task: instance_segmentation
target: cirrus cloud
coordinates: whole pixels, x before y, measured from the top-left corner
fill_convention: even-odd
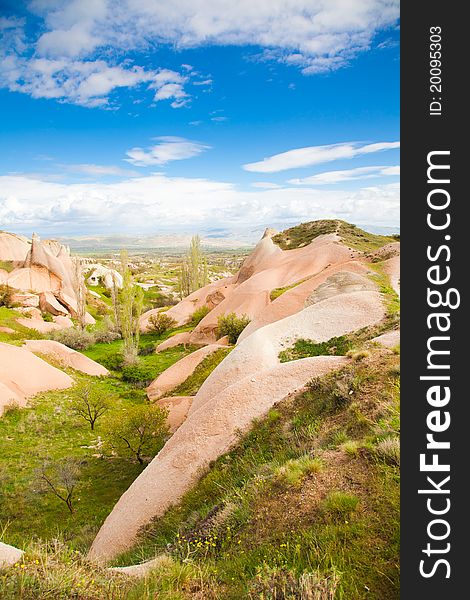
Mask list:
[[[382,142],[364,145],[358,142],[346,142],[335,144],[300,148],[291,150],[268,157],[260,161],[243,165],[244,169],[251,172],[270,173],[291,169],[305,167],[337,160],[342,159],[350,159],[360,155],[373,153],[386,150],[399,148],[400,142]]]
[[[387,176],[398,176],[400,173],[400,166],[370,166],[366,167],[358,167],[353,169],[322,172],[309,177],[292,179],[287,182],[294,185],[323,185],[334,184],[354,180],[359,180]]]
[[[183,138],[174,136],[162,136],[154,138],[158,143],[146,149],[137,147],[130,150],[126,153],[129,158],[123,159],[134,165],[143,167],[155,165],[163,165],[171,161],[186,159],[196,156],[210,148],[210,146]]]

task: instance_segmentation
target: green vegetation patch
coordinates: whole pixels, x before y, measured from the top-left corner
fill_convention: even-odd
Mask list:
[[[392,354],[373,353],[367,360],[352,364],[341,371],[313,381],[306,392],[278,404],[243,437],[232,451],[216,460],[209,470],[178,504],[144,530],[136,547],[116,560],[116,564],[132,564],[163,553],[169,555],[176,565],[191,564],[202,574],[200,584],[205,598],[236,600],[241,598],[280,597],[288,590],[310,589],[310,593],[332,588],[339,599],[360,600],[370,597],[391,600],[399,599],[399,469],[387,456],[391,453],[382,440],[396,437],[400,419],[397,409],[397,376],[393,374],[399,358]],[[164,598],[180,597],[185,597],[177,583],[171,583]],[[341,444],[334,448],[326,442],[335,436]]]
[[[346,245],[354,249],[364,252],[370,252],[396,240],[392,237],[373,234],[366,232],[354,225],[341,220],[320,220],[312,222],[304,223],[288,229],[272,237],[273,242],[278,245],[281,249],[286,250],[298,248],[306,246],[312,242],[317,236],[333,233],[338,234]]]
[[[306,281],[306,279],[302,279],[302,280],[288,286],[273,289],[270,293],[270,300],[273,301],[279,297],[287,291],[296,287],[305,281]]]
[[[4,270],[8,272],[9,273],[13,271],[15,267],[13,261],[8,261],[0,260],[0,270]]]
[[[311,340],[300,339],[295,342],[294,346],[280,352],[279,356],[280,362],[287,362],[303,358],[324,355],[346,355],[352,347],[352,343],[348,337],[344,336],[334,337],[325,342],[315,342]]]
[[[170,395],[173,396],[193,396],[197,393],[204,382],[214,370],[230,352],[233,348],[220,348],[205,357],[190,376],[182,383],[174,389],[172,391]]]

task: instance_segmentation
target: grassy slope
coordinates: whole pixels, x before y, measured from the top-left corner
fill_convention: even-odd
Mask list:
[[[143,469],[131,461],[114,458],[110,460],[99,458],[99,452],[95,447],[105,416],[97,424],[95,432],[90,431],[88,424],[71,414],[68,408],[71,391],[51,392],[37,396],[30,404],[30,408],[10,411],[0,420],[0,528],[8,526],[8,537],[11,542],[23,545],[29,536],[38,535],[44,539],[52,539],[59,531],[76,547],[86,547],[91,541],[97,530],[116,501]],[[64,504],[50,495],[38,492],[36,470],[46,458],[58,461],[67,457],[76,457],[84,460],[78,497],[81,497],[76,515],[69,516]],[[76,381],[89,381],[105,395],[117,398],[111,411],[119,411],[131,403],[146,401],[145,391],[122,381],[118,372],[107,378],[90,378],[69,369],[69,373]],[[150,368],[154,377],[191,351],[191,347],[178,346],[159,353],[140,357],[141,363]],[[30,331],[16,324],[14,311],[0,307],[0,315],[3,324],[13,325],[19,333],[13,334],[1,334],[0,341],[20,344],[24,338],[33,337]],[[123,341],[119,340],[108,344],[97,344],[83,353],[100,362],[120,350]],[[149,334],[142,336],[142,345],[160,342],[163,336]]]
[[[34,402],[34,408],[10,412],[0,423],[0,456],[7,458],[0,467],[0,536],[7,542],[29,549],[24,561],[0,579],[0,597],[12,598],[148,599],[185,599],[300,598],[298,589],[333,588],[338,584],[335,599],[352,600],[367,598],[398,599],[398,516],[399,474],[396,442],[399,431],[399,357],[372,348],[371,355],[351,365],[341,377],[326,377],[296,398],[280,403],[228,454],[219,458],[196,486],[173,508],[144,532],[137,546],[120,559],[119,564],[131,564],[164,552],[167,557],[157,572],[144,581],[128,581],[87,563],[80,551],[85,550],[110,508],[142,469],[133,462],[92,457],[100,425],[94,434],[67,412],[67,392],[44,394]],[[34,472],[43,456],[77,456],[85,459],[77,513],[69,517],[64,505],[54,498],[34,491]],[[350,340],[356,350],[368,338],[396,325],[399,304],[379,263],[375,265],[377,281],[387,300],[388,316],[380,327],[351,335]],[[119,396],[117,411],[128,403],[144,401],[144,392],[126,384],[116,376],[97,384]],[[183,346],[140,358],[156,375],[185,354]],[[367,252],[395,240],[376,235],[363,240],[361,230],[342,230],[343,238],[350,233],[349,245]],[[183,384],[185,394],[196,391],[221,357],[217,353]],[[120,349],[120,341],[93,346],[85,353],[99,362]],[[313,231],[303,231],[289,247],[302,246]],[[159,342],[159,336],[142,336],[142,345]],[[18,344],[24,329],[4,340]],[[14,325],[10,310],[1,323]],[[313,349],[300,347],[300,355]],[[34,541],[35,535],[50,542]]]
[[[243,598],[298,598],[299,582],[314,587],[313,578],[325,585],[337,578],[336,600],[379,598],[385,600],[398,598],[399,473],[396,454],[381,451],[384,441],[394,442],[399,434],[399,372],[397,355],[373,349],[370,357],[353,363],[342,372],[315,381],[306,392],[279,404],[231,452],[219,458],[209,471],[181,502],[144,532],[139,544],[118,561],[120,564],[129,564],[164,553],[169,555],[162,568],[143,582],[106,578],[98,568],[85,566],[79,554],[70,568],[70,556],[65,546],[61,555],[49,561],[49,588],[34,562],[45,550],[33,547],[26,559],[24,568],[10,571],[11,592],[3,592],[5,598],[17,598],[20,582],[36,594],[22,597],[46,597],[39,594],[51,589],[51,580],[58,590],[54,597],[98,598],[115,586],[115,598],[158,598],[175,600],[188,598],[238,600]],[[69,590],[76,589],[76,578],[64,577],[64,572],[79,573],[87,593],[74,597]],[[8,531],[6,541],[13,539]]]
[[[216,367],[230,352],[233,348],[220,348],[205,358],[203,360],[196,368],[192,374],[182,383],[171,391],[169,395],[174,396],[191,396],[196,394],[203,383]]]
[[[375,351],[372,356],[347,368],[341,376],[327,377],[294,400],[281,403],[241,441],[237,448],[217,461],[209,472],[180,504],[146,530],[138,547],[121,558],[120,564],[134,562],[169,550],[176,560],[189,558],[214,575],[205,583],[207,597],[244,598],[259,584],[264,592],[291,571],[297,577],[304,571],[319,571],[323,577],[337,571],[341,578],[336,598],[351,600],[368,597],[385,599],[398,597],[398,513],[399,475],[397,466],[379,457],[375,447],[385,438],[395,438],[399,432],[397,356]],[[292,460],[307,455],[319,457],[324,466],[322,472],[306,476],[295,485],[279,482],[279,469],[288,462],[287,470],[293,467]],[[357,508],[351,512],[334,496],[337,491],[356,498]]]
[[[364,231],[356,226],[340,220],[320,220],[301,224],[286,230],[276,235],[272,238],[274,242],[284,250],[292,249],[305,246],[312,242],[317,236],[332,233],[337,233],[343,240],[346,245],[359,251],[368,252],[372,251],[388,243],[395,242],[396,238],[372,234]]]

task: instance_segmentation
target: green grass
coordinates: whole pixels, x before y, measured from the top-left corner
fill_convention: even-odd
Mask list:
[[[382,261],[369,265],[375,272],[372,279],[378,286],[381,293],[383,294],[387,311],[387,316],[392,318],[398,316],[400,312],[400,298],[390,284],[390,278],[384,271],[383,265]]]
[[[182,383],[171,391],[170,396],[192,396],[196,394],[201,386],[207,378],[217,366],[230,352],[233,348],[220,348],[205,357],[190,376]]]
[[[173,364],[185,356],[194,351],[195,347],[190,345],[185,346],[179,345],[158,353],[154,353],[144,356],[139,356],[139,364],[148,368],[150,378],[154,379],[166,369]],[[123,341],[119,339],[109,343],[102,343],[96,344],[82,353],[110,369],[109,358],[121,353],[123,346]],[[141,335],[140,340],[140,347],[151,345],[155,346],[163,340],[167,338],[168,334],[159,335],[150,333]],[[118,375],[120,371],[116,370],[114,374]]]
[[[141,471],[141,467],[130,461],[115,458],[111,459],[100,458],[96,444],[106,415],[96,425],[96,431],[91,432],[88,424],[72,414],[68,406],[72,391],[66,391],[44,393],[31,402],[31,407],[8,411],[0,421],[1,490],[0,497],[0,521],[3,526],[8,525],[8,538],[11,543],[22,546],[27,540],[37,536],[47,539],[55,537],[60,531],[75,548],[86,548],[115,502]],[[58,462],[67,457],[73,457],[83,460],[77,496],[77,511],[71,516],[62,502],[50,494],[40,491],[36,472],[45,459]],[[73,377],[79,381],[89,381],[104,394],[119,397],[111,411],[121,411],[128,403],[144,402],[144,393],[111,378],[105,379],[90,378],[73,372]]]
[[[322,579],[339,574],[336,598],[343,600],[357,600],[370,597],[391,600],[399,597],[398,561],[399,471],[395,465],[379,460],[366,450],[367,445],[374,446],[395,421],[396,380],[389,377],[389,370],[399,361],[395,355],[373,355],[366,363],[351,364],[342,374],[324,377],[296,398],[280,403],[243,438],[235,449],[215,461],[210,470],[180,502],[143,531],[137,546],[119,558],[115,564],[129,564],[164,553],[169,553],[175,561],[187,561],[205,572],[206,597],[233,600],[260,596],[272,587],[280,593],[284,576],[292,577],[298,582],[304,573],[314,573]],[[326,441],[334,431],[345,431],[350,442],[354,441],[359,450],[347,454],[343,449],[323,449]],[[349,409],[354,401],[371,427],[357,427],[357,411]],[[344,393],[345,381],[353,391],[352,400],[337,401]],[[249,596],[255,589],[259,595]]]
[[[165,555],[156,571],[143,580],[119,578],[86,561],[82,554],[116,499],[140,471],[133,462],[93,457],[93,442],[101,427],[93,434],[65,409],[67,392],[46,394],[37,399],[34,408],[12,411],[0,423],[0,455],[4,459],[1,473],[3,494],[0,504],[3,525],[8,524],[2,540],[28,549],[23,563],[5,572],[6,577],[0,580],[0,595],[7,599],[52,597],[97,600],[104,597],[139,599],[187,600],[194,598],[233,600],[282,597],[281,593],[332,586],[337,600],[360,600],[368,598],[395,600],[399,597],[398,561],[399,467],[378,457],[374,449],[399,430],[398,381],[395,370],[399,357],[374,353],[365,361],[351,364],[339,374],[332,374],[312,383],[308,390],[277,405],[244,436],[232,451],[220,457],[182,500],[144,530],[137,545],[117,560],[115,564],[132,564],[157,555]],[[59,459],[66,455],[85,459],[77,512],[70,516],[56,498],[36,492],[32,476],[43,455]],[[112,378],[95,381],[103,390],[119,394],[119,404],[143,401],[143,392]],[[326,440],[337,431],[346,431],[349,440],[357,444],[358,452],[324,449]],[[370,426],[366,429],[356,427],[359,410]],[[51,541],[46,545],[34,539],[35,535]]]
[[[73,415],[68,407],[72,390],[45,393],[32,400],[28,408],[10,410],[0,421],[0,525],[8,524],[8,535],[12,542],[22,545],[31,536],[39,536],[49,540],[60,532],[75,547],[83,548],[87,546],[116,501],[141,471],[142,467],[129,460],[100,458],[100,451],[95,446],[107,414],[97,423],[95,432],[91,432],[87,424]],[[39,490],[37,483],[37,469],[46,458],[58,462],[68,456],[84,460],[81,471],[76,514],[69,515],[65,506],[60,500]],[[146,402],[145,391],[123,381],[119,371],[107,378],[91,378],[72,371],[68,371],[77,382],[89,381],[106,396],[117,398],[111,412],[123,410],[128,404]],[[195,348],[178,346],[156,354],[139,357],[140,364],[148,370],[153,379]],[[83,353],[101,364],[122,349],[122,339],[108,344],[96,344]],[[19,333],[6,335],[9,343],[20,343],[23,338],[34,336],[15,322],[16,311],[1,308],[0,323],[13,326]],[[142,345],[158,343],[163,337],[145,333],[140,340]]]
[[[345,336],[338,337],[334,337],[327,341],[318,343],[311,340],[298,339],[292,347],[280,352],[279,356],[280,362],[287,362],[303,358],[324,355],[346,355],[352,346],[352,342]]]
[[[12,334],[8,333],[0,332],[0,342],[10,343],[16,345],[22,345],[23,340],[28,339],[42,339],[44,336],[35,330],[27,328],[19,324],[16,319],[26,316],[21,313],[12,309],[5,307],[0,307],[0,326],[8,327],[16,332]]]
[[[317,237],[324,234],[337,233],[346,245],[356,250],[363,252],[370,252],[396,240],[392,237],[372,234],[344,221],[338,220],[320,220],[316,221],[304,223],[286,230],[272,237],[273,242],[278,245],[281,249],[286,250],[303,247],[309,244]]]
[[[349,517],[357,509],[359,502],[359,498],[354,495],[340,491],[334,491],[330,492],[321,505],[323,512],[329,517],[334,520],[343,520]]]
[[[0,260],[0,270],[4,270],[8,272],[8,273],[12,272],[14,268],[14,264],[13,261],[8,261]]]
[[[305,281],[307,280],[303,279],[302,280],[288,286],[273,289],[270,293],[270,300],[273,301],[279,297],[287,291],[296,287]]]

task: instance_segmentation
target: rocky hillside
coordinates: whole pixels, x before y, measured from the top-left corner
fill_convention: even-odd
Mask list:
[[[269,598],[329,599],[398,598],[399,378],[399,242],[392,238],[373,235],[341,221],[321,221],[303,224],[279,233],[269,229],[235,275],[212,282],[170,308],[147,311],[140,320],[143,340],[157,342],[155,352],[145,354],[145,364],[159,366],[145,391],[147,401],[166,410],[170,432],[160,452],[130,480],[96,454],[96,442],[88,442],[95,458],[90,464],[113,494],[99,510],[101,517],[91,527],[80,529],[80,539],[93,537],[72,560],[72,576],[64,576],[69,568],[67,545],[57,543],[53,554],[39,542],[26,547],[25,566],[33,597],[44,597],[49,582],[61,597],[101,598],[105,592],[117,598]],[[31,340],[15,351],[22,352],[53,369],[56,390],[73,387],[76,379],[100,376],[96,389],[119,391],[123,384],[112,354],[121,342],[98,344],[84,354],[72,354],[52,340]],[[151,332],[159,312],[172,317],[174,329],[161,336]],[[0,583],[0,594],[12,599],[22,583],[13,566],[9,573],[12,594]],[[128,408],[145,390],[131,392],[127,386],[118,402]],[[5,272],[28,268],[12,257]],[[45,552],[50,557],[47,574],[33,566],[42,562]],[[36,241],[19,240],[26,247],[7,256],[18,257]],[[58,392],[51,398],[65,424]],[[7,387],[14,389],[6,371],[0,372]],[[75,577],[81,577],[83,589],[78,596]],[[14,363],[6,343],[0,349]],[[35,393],[24,389],[24,403]],[[60,300],[61,286],[56,286],[55,299]],[[73,532],[80,515],[70,520]]]
[[[185,340],[190,343],[207,344],[217,340],[219,317],[230,313],[249,316],[251,322],[241,336],[235,348],[211,373],[194,396],[186,399],[187,411],[182,415],[181,424],[158,455],[118,502],[101,529],[91,548],[90,557],[97,560],[109,560],[132,544],[141,528],[157,517],[162,515],[190,489],[208,465],[233,446],[240,431],[248,431],[253,420],[266,414],[273,405],[302,388],[311,379],[346,367],[350,359],[327,352],[286,362],[280,360],[281,352],[305,338],[320,343],[387,322],[387,298],[384,294],[377,274],[376,249],[391,243],[390,239],[370,236],[353,227],[347,228],[349,246],[340,236],[345,227],[341,222],[330,222],[331,233],[316,233],[311,242],[283,251],[274,241],[275,232],[268,231],[234,277],[219,281],[195,292],[166,312],[183,323],[189,321],[194,311],[204,306],[210,310]],[[314,228],[301,225],[298,233],[291,229],[281,235],[286,239],[300,239],[307,228],[311,232]],[[350,239],[360,240],[361,250],[354,249]],[[182,380],[187,374],[187,369],[181,364]],[[148,313],[142,320],[144,330],[149,317]],[[321,231],[330,223],[321,221]],[[398,244],[393,244],[393,253],[398,253]],[[277,290],[285,291],[279,295],[272,293]],[[178,371],[178,363],[171,368]],[[153,390],[150,396],[156,400]]]

